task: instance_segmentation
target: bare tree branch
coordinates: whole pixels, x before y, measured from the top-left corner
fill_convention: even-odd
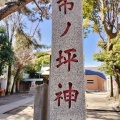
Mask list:
[[[39,6],[35,0],[33,0],[34,2],[41,12],[41,15],[43,15],[43,11]],[[42,19],[42,16],[41,17]]]
[[[41,19],[38,21],[38,23],[36,27],[32,36],[33,38],[34,36],[34,35],[40,23]]]

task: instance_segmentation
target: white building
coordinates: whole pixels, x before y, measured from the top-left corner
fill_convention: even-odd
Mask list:
[[[7,82],[7,76],[6,71],[4,74],[0,76],[0,89],[3,90],[3,89],[6,90]]]

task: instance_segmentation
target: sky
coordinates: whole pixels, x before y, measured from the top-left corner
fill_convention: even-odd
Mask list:
[[[93,60],[93,55],[94,53],[99,51],[99,47],[98,49],[97,44],[99,38],[97,34],[92,34],[94,33],[90,34],[89,34],[88,38],[84,39],[83,40],[83,48],[84,54],[83,52],[84,56],[84,65],[88,67],[94,66],[98,66],[101,64],[98,62]],[[52,39],[52,20],[45,20],[40,24],[41,32],[41,42],[42,44],[51,45]]]

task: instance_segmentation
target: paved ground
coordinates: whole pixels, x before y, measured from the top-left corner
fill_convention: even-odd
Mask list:
[[[118,101],[115,101],[115,100],[111,98],[112,99],[109,99],[108,94],[104,92],[97,92],[99,93],[95,92],[97,93],[87,93],[86,96],[86,100],[87,116],[87,120],[120,120],[120,109],[116,108],[116,107],[118,103]]]
[[[33,106],[34,96],[30,95],[27,93],[19,93],[21,94],[16,94],[8,96],[2,97],[0,97],[0,102],[1,104],[4,103],[2,104],[4,105],[0,105],[0,120],[33,120]]]
[[[26,93],[16,93],[18,94],[14,94],[5,96],[0,96],[0,106],[3,105],[7,104],[21,100],[31,96],[30,94]]]
[[[33,120],[33,101],[34,97],[26,93],[24,94],[16,94],[11,96],[1,97],[0,98],[0,102],[1,104],[3,103],[4,105],[0,105],[0,120]],[[99,92],[100,93],[86,93],[86,101],[87,115],[87,119],[85,120],[120,120],[120,110],[115,107],[117,103],[118,102],[112,99],[109,100],[107,96],[107,93],[103,93]]]
[[[117,106],[118,102],[119,101],[114,100],[116,99],[110,98],[109,97],[108,93],[104,92],[92,92],[90,93],[86,93],[86,101],[87,109],[98,109],[98,108],[102,110],[104,109],[108,110],[112,110],[116,108],[114,107]]]

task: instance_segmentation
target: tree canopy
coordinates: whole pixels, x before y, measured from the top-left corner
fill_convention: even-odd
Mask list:
[[[0,75],[2,75],[5,67],[11,60],[12,62],[12,57],[13,53],[11,48],[10,45],[7,34],[6,33],[6,29],[2,26],[0,26]]]
[[[46,52],[38,52],[36,55],[35,61],[34,61],[36,68],[36,70],[40,70],[40,68],[42,65],[46,65],[50,64],[50,54],[49,54]]]

